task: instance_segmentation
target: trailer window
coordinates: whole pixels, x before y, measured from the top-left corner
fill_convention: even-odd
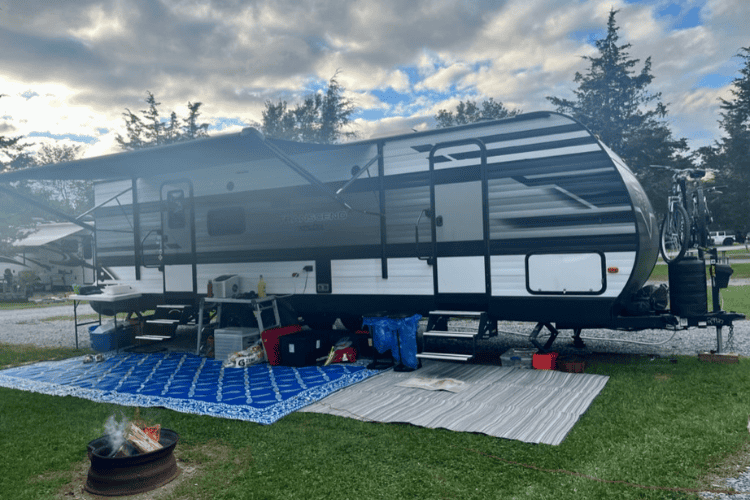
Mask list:
[[[79,248],[77,239],[69,239],[61,241],[60,245],[63,252],[67,253],[71,253],[75,254],[78,253]]]
[[[531,254],[526,257],[527,290],[532,294],[602,294],[606,288],[606,283],[604,261],[604,255],[599,253],[571,253],[569,254]]]
[[[91,236],[88,236],[83,239],[83,258],[86,260],[93,258],[93,240]]]
[[[178,189],[167,192],[167,221],[169,229],[179,229],[185,227],[186,223],[184,197],[185,199],[184,191]]]
[[[246,228],[245,213],[243,207],[228,207],[209,211],[207,215],[208,234],[211,236],[222,236],[242,234]]]

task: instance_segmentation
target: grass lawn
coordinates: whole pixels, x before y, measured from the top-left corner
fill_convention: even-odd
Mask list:
[[[472,499],[691,498],[691,493],[672,490],[710,487],[710,474],[731,475],[747,465],[745,452],[749,449],[747,388],[750,384],[750,362],[743,359],[736,366],[701,363],[695,358],[680,356],[675,364],[663,359],[617,357],[592,362],[587,372],[610,375],[609,383],[561,446],[534,445],[473,434],[425,429],[406,425],[376,424],[325,415],[294,413],[269,426],[179,413],[159,408],[139,410],[143,419],[175,430],[182,436],[177,448],[182,467],[195,469],[189,479],[179,480],[165,498],[260,499],[441,499]],[[104,422],[110,414],[134,415],[134,409],[66,397],[54,397],[0,388],[0,492],[12,492],[13,499],[68,498],[78,495],[87,471],[86,443],[102,435]],[[61,355],[58,351],[0,356],[0,365],[6,365],[25,355],[27,360]],[[621,481],[660,489],[646,489],[610,481]]]
[[[750,278],[750,263],[730,263],[733,270],[730,280],[730,286],[733,279],[746,279]],[[668,281],[668,266],[664,265],[656,265],[653,270],[650,277],[651,280]],[[706,275],[708,280],[710,278],[708,271],[708,265]]]

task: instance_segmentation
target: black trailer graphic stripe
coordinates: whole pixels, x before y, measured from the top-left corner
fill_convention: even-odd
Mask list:
[[[382,248],[378,245],[360,246],[274,249],[268,250],[251,250],[216,252],[198,252],[197,257],[198,264],[260,262],[366,259],[380,259]],[[546,249],[561,253],[589,251],[593,248],[603,252],[614,252],[635,251],[637,247],[637,236],[633,234],[606,234],[593,236],[554,237],[494,240],[490,242],[490,255],[524,255]],[[468,256],[481,255],[484,243],[480,241],[439,243],[437,246],[438,256]],[[386,249],[387,258],[413,258],[416,264],[415,244],[389,244]],[[99,259],[100,264],[108,267],[133,266],[133,254],[125,256],[105,255],[110,249],[100,249],[102,254]],[[190,262],[189,254],[178,255],[172,258],[172,264],[186,264]],[[429,251],[429,245],[425,243],[424,250]]]

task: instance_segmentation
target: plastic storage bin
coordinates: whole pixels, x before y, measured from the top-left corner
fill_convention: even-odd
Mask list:
[[[258,341],[260,337],[259,328],[228,327],[214,330],[214,339],[215,359],[224,361],[233,353],[244,350],[251,346],[254,342]]]
[[[531,349],[511,348],[500,356],[502,367],[514,367],[528,369],[532,369],[533,355],[538,351],[535,349]]]

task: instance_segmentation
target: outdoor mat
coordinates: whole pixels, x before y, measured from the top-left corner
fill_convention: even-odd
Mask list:
[[[443,428],[456,431],[473,432],[532,443],[560,444],[606,384],[609,377],[598,375],[566,373],[548,370],[536,370],[423,360],[423,368],[413,372],[388,371],[361,383],[338,392],[300,410],[304,412],[317,412],[370,421],[407,423],[428,428]],[[429,379],[454,379],[465,384],[459,392],[427,390],[402,385],[416,376]]]
[[[73,396],[96,401],[128,406],[152,407],[161,406],[180,412],[214,416],[269,424],[338,390],[361,381],[379,372],[360,366],[339,364],[322,367],[316,366],[297,368],[270,365],[265,363],[243,368],[224,368],[221,361],[184,353],[111,353],[102,362],[84,363],[82,356],[61,361],[41,362],[0,371],[0,386],[27,391],[60,396]]]

